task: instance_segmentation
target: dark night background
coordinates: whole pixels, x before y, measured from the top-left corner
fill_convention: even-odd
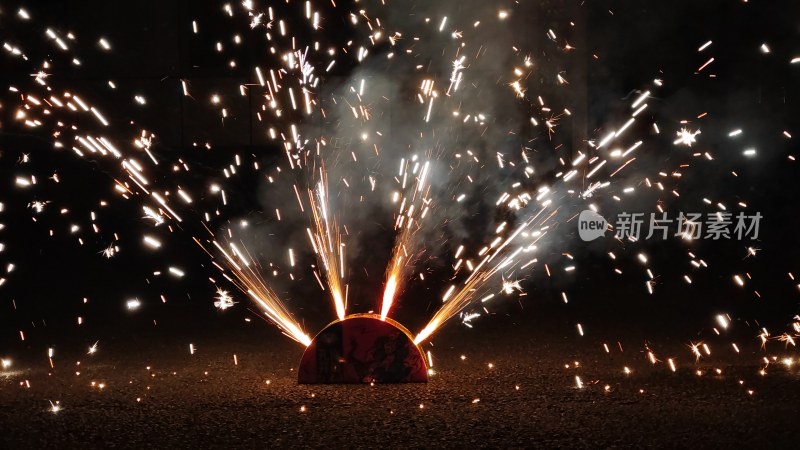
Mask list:
[[[735,203],[742,195],[751,208],[764,214],[757,258],[742,262],[747,242],[698,243],[712,268],[687,288],[679,280],[685,268],[658,263],[685,254],[684,247],[673,242],[650,244],[648,250],[663,281],[653,297],[647,295],[637,274],[609,280],[610,266],[603,254],[581,258],[578,272],[563,282],[576,302],[568,307],[579,317],[604,313],[627,316],[697,310],[699,318],[719,307],[730,313],[790,319],[797,301],[785,273],[796,270],[794,190],[797,167],[786,159],[794,147],[775,131],[797,129],[797,68],[776,55],[789,54],[800,29],[790,18],[797,8],[791,1],[778,4],[719,2],[685,5],[650,1],[632,6],[624,2],[588,2],[579,8],[554,2],[541,5],[542,16],[533,17],[544,29],[575,14],[586,22],[586,75],[572,75],[574,84],[586,83],[587,138],[600,135],[626,102],[621,99],[654,77],[664,77],[668,85],[658,93],[665,134],[674,132],[670,122],[707,112],[713,122],[694,121],[702,130],[699,147],[720,155],[721,162],[697,168],[680,188],[684,192],[701,192],[679,205],[683,211],[705,211],[699,201],[705,194]],[[190,240],[191,229],[172,233],[165,250],[156,254],[141,247],[138,230],[147,230],[138,207],[112,198],[109,171],[101,165],[79,160],[67,152],[51,152],[48,137],[17,128],[13,121],[4,120],[1,165],[6,204],[4,239],[8,244],[4,257],[18,266],[4,288],[3,338],[17,339],[18,330],[33,327],[72,327],[78,315],[84,316],[88,325],[108,325],[117,330],[164,318],[163,327],[175,316],[184,324],[237,321],[244,307],[219,315],[209,298],[215,293],[205,277],[212,274],[199,248]],[[251,98],[232,96],[225,101],[232,117],[223,123],[200,103],[220,86],[250,82],[252,65],[261,59],[265,49],[248,39],[233,51],[239,67],[233,70],[225,64],[230,57],[209,50],[230,24],[219,20],[221,5],[174,1],[154,4],[112,4],[104,2],[60,2],[36,10],[36,22],[60,24],[88,41],[104,35],[114,46],[114,52],[83,60],[80,68],[52,75],[50,81],[78,92],[111,92],[106,114],[115,122],[135,121],[157,134],[156,152],[184,155],[200,168],[181,181],[204,191],[209,181],[201,171],[224,165],[234,153],[251,154],[268,164],[283,158],[278,149],[270,146],[256,119]],[[92,210],[101,213],[105,230],[123,230],[120,256],[107,260],[97,253],[112,242],[83,231],[77,235],[67,235],[68,223],[86,224],[86,217],[74,217]],[[38,27],[14,25],[14,6],[3,9],[4,29],[36,56],[53,53]],[[20,153],[30,154],[37,174],[62,173],[64,181],[56,186],[42,182],[36,189],[15,193],[14,176],[26,169],[18,163]],[[721,125],[747,129],[746,140],[761,152],[755,163],[724,158],[727,129],[715,129]],[[407,295],[397,313],[408,322],[425,320],[418,311],[431,305],[418,297],[438,296],[444,285],[429,284]],[[258,180],[245,178],[233,185],[234,216],[258,210]],[[558,305],[561,288],[539,278],[528,285],[535,308]],[[2,72],[3,84],[21,86],[31,82],[30,65],[6,61]],[[707,40],[713,40],[715,62],[709,69],[716,79],[692,73],[708,57],[694,50]],[[363,264],[375,274],[365,283],[366,296],[380,293],[381,255]],[[731,284],[730,275],[751,272],[763,300]],[[187,269],[190,275],[182,280],[152,277],[153,270],[165,270],[170,264]],[[146,306],[134,315],[124,310],[124,299],[140,297]],[[43,214],[34,216],[27,206],[33,200],[52,201]],[[194,37],[190,29],[192,19],[203,24],[204,33]],[[180,79],[190,82],[193,99],[181,94]],[[146,95],[147,105],[138,108],[129,99],[138,94]],[[765,56],[756,50],[767,41],[774,54]],[[339,28],[334,14],[328,27],[347,32],[344,20]],[[214,152],[192,147],[208,141],[213,142]],[[328,313],[321,310],[297,316],[310,319]],[[66,220],[57,217],[62,206],[71,210]],[[117,92],[107,89],[106,80],[115,80]],[[98,200],[109,200],[110,206],[100,210]],[[676,153],[658,149],[670,158],[681,158]],[[165,305],[157,299],[162,292],[169,298]],[[349,68],[343,66],[337,76],[345,76]],[[83,237],[87,245],[78,246],[77,237]],[[377,244],[389,250],[392,241]],[[46,237],[52,227],[57,238]],[[741,176],[729,177],[731,169]]]
[[[233,203],[224,213],[228,218],[259,217],[261,180],[255,174],[225,182],[218,171],[238,153],[269,166],[285,158],[256,119],[258,92],[224,99],[230,117],[224,121],[210,111],[205,99],[227,87],[253,82],[252,66],[271,64],[265,45],[251,38],[219,55],[213,44],[240,29],[233,21],[222,20],[221,2],[164,1],[108,2],[90,1],[4,3],[0,7],[0,40],[23,44],[30,61],[0,58],[0,85],[4,90],[0,115],[0,224],[0,242],[7,244],[0,261],[17,265],[0,291],[0,356],[11,355],[18,361],[44,361],[47,347],[74,352],[95,342],[124,350],[152,340],[177,347],[236,336],[263,341],[266,348],[293,346],[251,311],[246,298],[222,282],[239,303],[228,312],[213,306],[214,288],[208,277],[220,278],[207,256],[190,238],[203,232],[194,220],[168,230],[166,224],[155,230],[144,221],[137,201],[122,201],[112,192],[114,172],[102,162],[77,159],[69,150],[55,151],[47,134],[26,129],[14,120],[14,95],[5,88],[32,86],[32,69],[44,58],[68,61],[44,36],[45,27],[74,32],[85,49],[78,69],[62,62],[48,80],[51,86],[89,94],[114,124],[132,122],[157,134],[154,152],[191,161],[194,170],[180,182],[201,197],[212,181],[225,183]],[[630,131],[658,143],[646,146],[643,159],[675,169],[682,161],[692,165],[678,185],[683,197],[669,204],[669,211],[713,212],[700,201],[704,196],[733,205],[742,199],[763,215],[759,241],[695,242],[688,247],[673,240],[612,248],[622,259],[615,267],[608,262],[606,246],[579,245],[575,227],[560,233],[566,247],[554,246],[540,259],[556,261],[564,250],[575,254],[577,270],[549,280],[540,273],[523,283],[528,295],[493,305],[492,316],[480,318],[470,330],[453,321],[446,326],[449,339],[475,345],[481,334],[513,332],[518,339],[543,335],[542,329],[573,337],[575,322],[606,338],[686,343],[697,333],[708,331],[716,314],[727,313],[746,324],[740,339],[755,341],[758,325],[782,331],[798,311],[798,289],[786,273],[800,273],[797,201],[798,163],[786,158],[796,154],[800,137],[800,64],[789,64],[789,59],[800,55],[800,4],[795,1],[543,1],[521,6],[514,19],[525,32],[518,37],[535,48],[549,28],[562,29],[564,22],[575,21],[569,76],[577,114],[564,139],[572,155],[625,120],[625,106],[655,78],[663,78],[666,85],[655,93],[653,117],[662,128],[662,138],[653,138],[649,120]],[[366,311],[376,306],[393,237],[370,237],[369,248],[350,275],[352,311]],[[309,274],[301,284],[282,291],[296,316],[311,334],[334,318],[330,306]],[[394,315],[415,332],[427,322],[448,282],[411,283]],[[343,12],[359,8],[341,1],[336,10],[321,2],[327,34],[358,39]],[[683,119],[702,131],[694,148],[674,147],[671,142]],[[643,270],[634,255],[645,250],[658,277],[654,295],[646,294]],[[711,266],[694,275],[689,287],[680,278],[690,270],[685,251],[691,247]],[[159,235],[165,247],[154,253],[140,244],[143,232]],[[24,191],[13,184],[17,174],[36,174],[40,184]],[[348,76],[355,68],[342,63],[322,81],[334,84]],[[113,232],[120,234],[120,254],[109,260],[99,253],[112,242]],[[418,8],[434,16],[448,14],[432,4],[408,2],[410,14]],[[102,234],[91,233],[88,211],[97,211]],[[21,5],[30,10],[33,20],[22,24],[14,16]],[[718,157],[712,163],[690,157],[694,151],[710,151]],[[543,49],[532,55],[544,64],[561,64]],[[94,44],[101,35],[110,41],[114,51],[105,54]],[[751,273],[745,289],[734,285],[732,275]],[[188,275],[178,280],[166,274],[168,266],[180,267]],[[139,311],[127,311],[124,302],[133,297],[143,301]],[[447,277],[446,264],[434,264],[432,279]],[[27,206],[37,200],[51,202],[37,215]],[[726,134],[739,127],[746,132],[733,144]],[[741,158],[741,149],[758,148],[756,159]],[[654,201],[643,193],[642,211],[651,212]],[[701,73],[694,73],[711,55],[716,61]],[[181,79],[190,83],[192,97],[182,95]],[[713,39],[712,51],[697,53],[697,47]],[[302,11],[302,2],[287,7],[281,2],[273,7]],[[147,105],[135,105],[133,95],[146,95]],[[748,245],[760,249],[757,257],[746,258]],[[191,34],[191,20],[197,20],[203,33]],[[46,177],[59,172],[61,184],[48,183]],[[68,233],[72,222],[82,226],[79,234]],[[769,43],[771,54],[760,53],[761,43]],[[570,304],[561,302],[561,291],[569,292]],[[19,162],[22,153],[31,156],[27,166]],[[514,346],[503,349],[513,361]],[[107,80],[115,81],[117,90],[108,90]],[[795,136],[785,140],[783,129]]]

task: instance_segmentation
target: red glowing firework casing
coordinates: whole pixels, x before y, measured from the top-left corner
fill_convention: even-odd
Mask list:
[[[420,348],[413,343],[412,335],[400,324],[388,318],[382,320],[379,315],[369,314],[349,315],[343,320],[333,322],[320,332],[306,349],[301,360],[298,373],[298,382],[302,384],[374,383],[398,383],[427,382],[428,378],[426,361]]]

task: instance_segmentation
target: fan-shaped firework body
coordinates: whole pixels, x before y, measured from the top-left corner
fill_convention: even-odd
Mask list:
[[[414,344],[411,334],[400,324],[390,319],[381,320],[380,316],[371,314],[348,315],[345,319],[333,322],[320,332],[306,349],[300,364],[298,378],[299,383],[373,383],[428,382],[427,366],[421,350]]]

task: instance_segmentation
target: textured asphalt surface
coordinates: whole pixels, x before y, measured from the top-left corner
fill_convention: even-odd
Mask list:
[[[94,356],[63,344],[54,355],[52,370],[44,352],[40,358],[22,357],[0,373],[0,448],[184,448],[231,447],[428,448],[519,447],[604,448],[614,447],[697,448],[797,448],[800,437],[796,414],[800,411],[800,370],[781,364],[769,365],[767,377],[758,374],[764,353],[757,346],[741,345],[741,353],[695,362],[682,339],[663,339],[657,351],[661,362],[651,365],[639,337],[612,343],[607,354],[599,337],[579,336],[565,324],[548,329],[500,326],[490,330],[470,330],[454,325],[436,337],[432,351],[436,374],[428,384],[357,386],[297,385],[295,375],[302,348],[263,325],[253,322],[242,330],[218,335],[212,332],[143,336],[101,341]],[[665,359],[676,354],[676,372],[671,371]],[[51,401],[62,407],[54,414]],[[583,387],[578,389],[576,375],[580,377]],[[190,342],[197,349],[190,355]]]

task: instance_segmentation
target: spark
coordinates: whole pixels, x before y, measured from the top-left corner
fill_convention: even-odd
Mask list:
[[[696,136],[700,134],[700,130],[692,131],[684,128],[677,132],[678,138],[674,142],[675,145],[684,145],[690,147],[696,142]]]
[[[126,308],[129,310],[136,310],[140,308],[141,304],[140,300],[138,299],[131,299],[126,301]]]
[[[343,247],[337,222],[328,215],[327,178],[324,172],[322,172],[322,180],[317,185],[315,191],[309,191],[309,199],[313,215],[313,223],[315,227],[316,233],[310,234],[317,254],[325,270],[325,274],[334,304],[337,316],[340,320],[344,319],[346,307],[344,301],[342,285],[343,268],[341,264]]]
[[[219,309],[223,311],[231,307],[235,304],[231,295],[227,291],[222,289],[217,289],[217,295],[215,303],[214,301],[214,306]]]
[[[160,241],[156,239],[151,236],[144,236],[143,240],[145,244],[154,249],[159,249],[162,245]]]
[[[50,405],[51,405],[49,409],[53,414],[56,414],[62,410],[63,408],[60,403],[60,401],[52,402],[54,401],[49,401]]]
[[[311,339],[294,319],[286,306],[272,289],[266,283],[259,273],[258,266],[252,263],[252,257],[247,253],[242,253],[236,250],[236,246],[229,243],[231,251],[227,251],[219,242],[213,240],[212,244],[222,256],[225,266],[235,277],[234,283],[239,290],[249,296],[269,319],[287,334],[292,339],[306,346],[310,345]],[[233,306],[228,304],[230,299],[226,291],[224,294],[218,290],[218,301],[220,305],[214,305],[223,310]],[[205,251],[205,246],[201,246]]]

